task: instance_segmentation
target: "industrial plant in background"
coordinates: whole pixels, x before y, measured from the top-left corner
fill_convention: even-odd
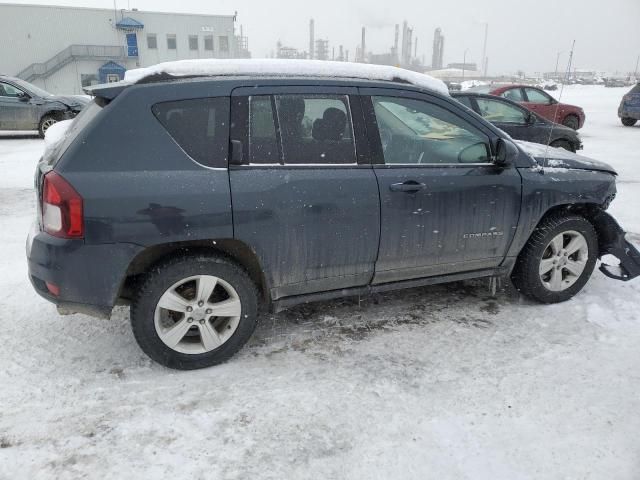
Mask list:
[[[329,38],[316,38],[315,22],[312,18],[309,23],[309,45],[307,50],[300,50],[294,47],[285,45],[280,41],[277,42],[275,54],[275,58],[292,59],[307,59],[345,61],[353,61],[361,63],[369,63],[396,66],[422,72],[428,69],[424,62],[424,56],[421,60],[417,54],[418,38],[414,36],[414,30],[405,20],[402,25],[402,32],[400,32],[400,25],[396,24],[393,44],[386,53],[376,53],[367,51],[366,28],[361,28],[360,42],[356,48],[355,55],[350,56],[350,51],[342,45],[330,46]],[[443,50],[441,47],[439,55],[440,61],[442,61]]]

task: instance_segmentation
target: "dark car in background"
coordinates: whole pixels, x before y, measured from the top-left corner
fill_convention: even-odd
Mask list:
[[[639,119],[640,121],[640,81],[622,98],[618,111],[618,116],[620,117],[621,121],[624,126],[634,126]]]
[[[54,95],[38,87],[18,78],[0,75],[0,130],[20,131],[25,130],[37,130],[42,138],[48,128],[59,121],[74,118],[90,100],[88,97],[79,95]]]
[[[579,134],[574,130],[568,127],[554,123],[510,100],[486,94],[463,92],[465,93],[452,93],[453,98],[467,106],[493,124],[508,133],[512,138],[562,148],[574,152],[582,148],[582,144]]]
[[[547,119],[555,123],[564,125],[575,130],[581,129],[585,121],[585,115],[583,109],[577,106],[561,103],[543,90],[539,88],[528,85],[506,85],[491,89],[488,93],[498,96],[503,97],[521,104],[530,110]]]

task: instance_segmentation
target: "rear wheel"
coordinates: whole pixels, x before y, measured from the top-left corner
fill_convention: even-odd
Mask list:
[[[554,141],[549,145],[556,148],[562,148],[571,152],[575,152],[576,150],[572,143],[566,140],[560,139]]]
[[[634,126],[637,122],[637,119],[632,118],[628,117],[625,117],[621,119],[622,124],[625,126],[630,127]]]
[[[564,119],[562,123],[563,125],[568,127],[574,130],[578,130],[579,128],[579,119],[577,116],[573,115],[569,115],[564,118]]]
[[[534,232],[519,256],[512,278],[515,286],[524,295],[544,303],[555,303],[568,300],[581,290],[588,280],[595,266],[598,249],[597,235],[593,226],[584,218],[576,215],[564,216],[557,215],[544,219]]]
[[[46,131],[53,125],[58,122],[58,118],[52,114],[44,115],[40,121],[38,129],[40,137],[44,138]]]
[[[150,273],[140,289],[131,309],[131,322],[134,335],[141,348],[149,357],[167,367],[186,370],[206,367],[226,361],[244,345],[255,329],[257,318],[257,292],[254,284],[242,268],[224,258],[199,256],[195,257],[185,257],[167,262],[157,267]]]

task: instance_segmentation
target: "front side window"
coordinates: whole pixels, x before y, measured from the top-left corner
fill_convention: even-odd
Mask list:
[[[490,155],[489,139],[481,132],[456,115],[441,107],[421,100],[393,97],[372,97],[373,104],[383,151],[385,164],[431,164],[486,163],[490,162]]]
[[[541,104],[547,105],[552,103],[551,97],[544,93],[536,89],[530,88],[525,89],[528,100],[530,103]]]
[[[520,88],[513,88],[508,90],[507,90],[501,94],[501,96],[510,100],[517,102],[521,102],[525,101]]]
[[[176,35],[174,34],[168,34],[167,37],[167,48],[170,50],[175,50],[177,47]]]
[[[156,34],[147,34],[147,48],[150,49],[157,49],[157,38]]]
[[[346,95],[277,95],[275,99],[282,146],[283,160],[285,164],[356,164],[356,158],[353,131],[348,99]]]
[[[14,98],[19,97],[25,93],[10,84],[0,82],[0,96],[7,97],[12,97]]]
[[[193,51],[193,50],[197,50],[199,49],[198,42],[198,36],[196,35],[190,35],[189,38],[189,49]]]
[[[525,112],[519,108],[502,101],[483,98],[475,98],[479,109],[479,113],[486,119],[491,122],[503,123],[526,124],[527,122],[527,116]]]
[[[194,99],[159,103],[151,107],[154,115],[175,141],[188,155],[201,164],[212,167],[226,167],[229,138],[229,99],[225,97],[215,98]]]
[[[204,49],[207,51],[213,51],[214,49],[214,44],[213,35],[208,35],[204,37]]]

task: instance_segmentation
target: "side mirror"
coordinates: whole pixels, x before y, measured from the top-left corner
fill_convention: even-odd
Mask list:
[[[499,138],[497,143],[496,150],[496,155],[493,162],[495,166],[505,167],[515,162],[515,161],[519,154],[519,150],[515,144],[509,140],[501,138]]]
[[[535,115],[533,112],[529,112],[528,116],[527,117],[526,122],[528,125],[532,125],[536,123],[537,120]]]
[[[23,92],[22,92],[18,94],[18,97],[19,101],[24,102],[28,102],[30,99],[30,97],[26,94]]]

